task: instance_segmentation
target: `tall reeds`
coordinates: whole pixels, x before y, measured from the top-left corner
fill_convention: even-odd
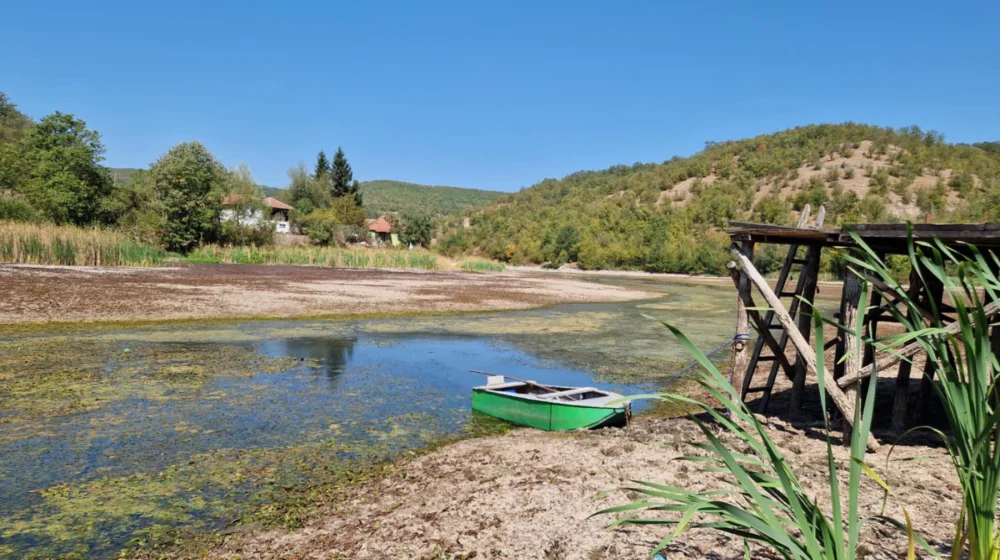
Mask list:
[[[0,221],[0,262],[26,264],[93,266],[153,266],[161,264],[166,254],[161,248],[135,242],[126,235],[116,231],[92,228]]]
[[[855,560],[863,520],[858,507],[862,474],[866,472],[884,485],[865,464],[866,445],[871,423],[876,384],[870,384],[863,408],[858,402],[851,442],[851,460],[848,465],[846,495],[842,495],[828,422],[826,426],[827,476],[830,493],[829,510],[806,491],[780,449],[715,365],[676,328],[664,323],[705,369],[699,383],[724,409],[733,411],[731,418],[714,406],[679,394],[663,394],[643,396],[694,407],[704,413],[702,418],[691,416],[706,437],[706,443],[697,446],[708,455],[687,456],[680,459],[703,464],[706,472],[725,473],[729,488],[696,492],[680,487],[644,482],[628,489],[641,497],[629,504],[602,510],[603,514],[646,511],[674,513],[669,517],[625,517],[611,526],[661,524],[675,527],[671,534],[653,552],[661,550],[690,527],[710,528],[743,540],[747,557],[751,558],[750,542],[769,549],[779,557],[791,560]],[[818,359],[817,370],[824,421],[827,422],[824,362]],[[814,310],[817,354],[823,352],[823,321]],[[718,427],[736,437],[739,446],[720,440]],[[912,559],[915,544],[911,533],[909,554]],[[860,318],[859,324],[847,327],[861,334]],[[703,418],[711,418],[713,426]]]
[[[442,268],[438,256],[424,251],[353,249],[330,247],[300,247],[276,246],[266,247],[205,245],[189,253],[188,259],[197,262],[244,264],[281,264],[326,266],[340,268],[407,269],[421,269],[430,270]]]
[[[884,262],[856,235],[855,240],[862,249],[862,259],[851,258],[852,263],[884,283],[882,290],[886,295],[903,303],[903,309],[890,308],[896,318],[907,330],[898,343],[915,340],[926,353],[928,362],[936,365],[938,379],[933,385],[944,408],[951,433],[947,435],[933,428],[925,428],[938,434],[950,452],[963,495],[963,511],[956,523],[956,537],[951,558],[960,558],[967,541],[969,560],[997,560],[1000,556],[1000,529],[996,521],[998,494],[1000,490],[1000,398],[997,381],[1000,367],[990,333],[995,316],[988,315],[986,306],[1000,301],[1000,280],[995,273],[1000,267],[1000,259],[993,253],[984,254],[972,246],[965,246],[961,252],[948,248],[939,241],[914,243],[911,234],[908,247],[910,264],[916,272],[915,278],[931,293],[930,286],[941,286],[954,308],[953,315],[959,329],[946,329],[951,319],[945,316],[943,302],[931,296],[924,302],[916,301],[907,290],[888,273]]]

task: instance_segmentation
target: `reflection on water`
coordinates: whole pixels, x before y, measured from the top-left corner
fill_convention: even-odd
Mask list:
[[[711,349],[732,336],[733,291],[725,286],[675,285],[630,278],[625,283],[664,294],[658,299],[630,303],[565,305],[527,311],[350,322],[272,321],[152,327],[117,331],[37,333],[0,341],[0,381],[13,388],[0,402],[0,558],[20,558],[33,545],[53,556],[83,547],[85,557],[108,556],[151,526],[191,525],[207,519],[217,523],[229,518],[229,503],[257,495],[247,475],[262,458],[248,459],[241,453],[322,446],[346,457],[371,447],[390,454],[469,427],[471,388],[484,380],[467,370],[478,369],[567,386],[594,386],[626,394],[655,390],[690,358],[656,320],[666,320],[681,327],[698,346]],[[132,490],[135,495],[111,508],[101,496],[125,496]],[[58,527],[88,527],[68,534],[56,532]],[[174,472],[171,479],[158,478],[162,472]],[[4,364],[23,369],[2,372]],[[215,468],[191,471],[204,463]]]
[[[270,356],[288,356],[295,357],[308,362],[308,366],[313,372],[326,378],[333,389],[339,376],[345,369],[353,354],[353,350],[357,341],[357,337],[337,337],[333,338],[304,338],[268,340],[259,344],[259,350],[263,353]]]

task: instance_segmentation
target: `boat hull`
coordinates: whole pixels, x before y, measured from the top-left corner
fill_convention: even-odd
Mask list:
[[[572,430],[584,428],[596,428],[627,425],[628,419],[628,406],[624,403],[620,406],[583,406],[518,398],[517,396],[494,392],[477,388],[473,390],[472,401],[473,410],[520,425],[549,431],[560,430]]]

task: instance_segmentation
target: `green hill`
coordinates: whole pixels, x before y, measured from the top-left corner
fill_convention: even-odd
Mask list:
[[[675,157],[665,162],[615,166],[606,170],[577,172],[559,180],[547,179],[523,191],[502,196],[471,217],[471,227],[463,228],[461,212],[446,220],[439,238],[439,250],[448,254],[476,253],[517,264],[577,262],[584,269],[629,269],[689,273],[722,273],[729,238],[722,232],[729,220],[749,220],[789,224],[805,203],[827,206],[827,224],[923,220],[926,213],[935,221],[977,221],[1000,219],[1000,155],[990,146],[947,145],[941,135],[911,127],[898,130],[848,123],[839,125],[813,125],[743,140],[707,143],[704,150],[688,158]]]
[[[133,175],[142,169],[132,168],[109,168],[115,185],[120,186],[126,185],[130,183]]]
[[[389,180],[375,180],[361,183],[360,187],[363,194],[365,211],[368,217],[376,217],[389,213],[404,215],[420,215],[435,217],[459,213],[483,206],[504,194],[500,192],[465,188],[442,186],[432,186]],[[129,183],[133,174],[140,170],[128,168],[109,168],[117,185],[125,185]],[[261,186],[264,195],[291,203],[291,196],[287,189],[275,187]]]
[[[416,214],[433,217],[464,212],[484,205],[501,196],[501,192],[445,186],[430,186],[390,180],[375,180],[361,183],[360,187],[363,195],[366,214],[370,217],[376,217],[385,213]]]

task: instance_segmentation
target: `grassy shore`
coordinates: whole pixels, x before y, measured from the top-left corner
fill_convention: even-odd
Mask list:
[[[135,242],[120,232],[95,228],[87,229],[69,226],[41,225],[0,221],[0,262],[27,264],[91,266],[155,266],[161,264],[166,254],[161,248]]]
[[[436,255],[422,251],[347,249],[332,247],[255,247],[251,246],[233,247],[225,247],[217,245],[206,245],[190,253],[187,258],[194,262],[245,264],[274,264],[326,266],[338,268],[370,268],[415,269],[434,270],[444,268]]]

